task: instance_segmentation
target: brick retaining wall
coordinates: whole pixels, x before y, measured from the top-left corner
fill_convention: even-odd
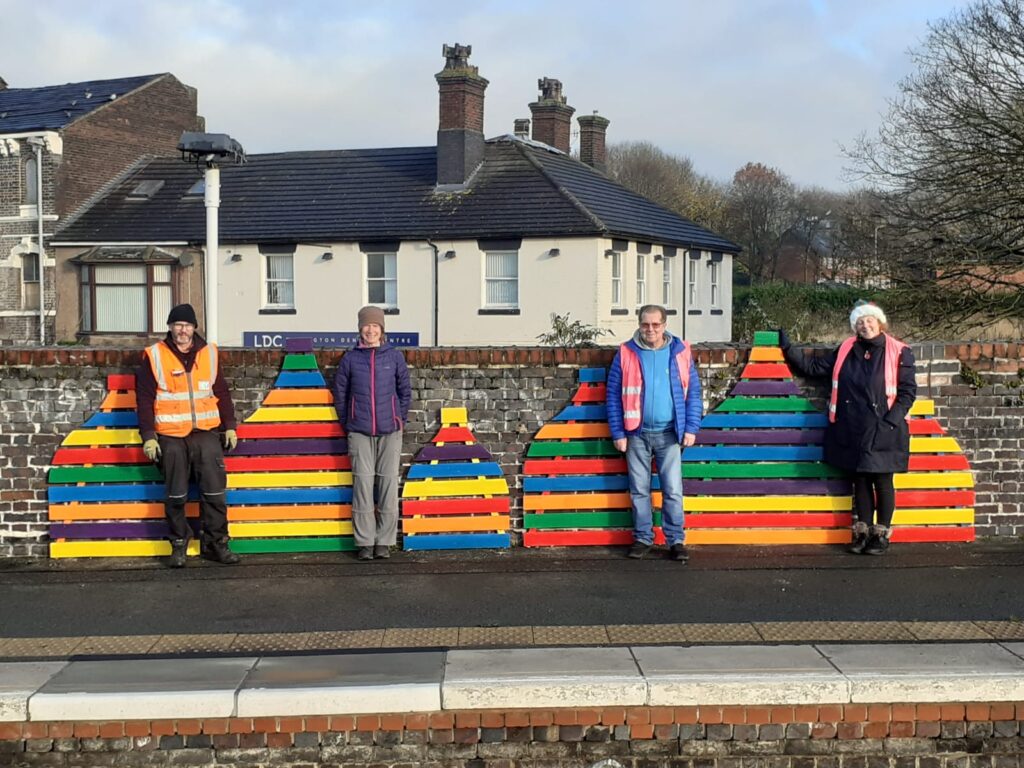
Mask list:
[[[513,526],[522,524],[520,473],[524,451],[540,425],[566,405],[577,384],[577,368],[609,365],[614,349],[567,350],[546,348],[408,349],[413,388],[413,404],[405,436],[404,457],[407,462],[437,429],[441,405],[467,405],[475,436],[493,453],[511,482]],[[107,374],[131,372],[139,359],[139,350],[76,348],[5,348],[0,348],[0,556],[47,556],[46,471],[51,457],[66,434],[84,422],[97,409],[104,395]],[[974,468],[977,494],[976,523],[978,536],[1024,536],[1024,497],[1021,479],[1024,468],[1024,414],[1021,381],[1024,358],[1024,343],[928,343],[916,345],[920,396],[935,400],[938,419],[961,444]],[[283,352],[263,350],[223,350],[223,362],[240,420],[254,411],[277,377]],[[724,399],[747,357],[747,347],[703,344],[696,351],[709,408]],[[323,372],[330,378],[341,353],[330,349],[317,354]],[[821,398],[825,390],[810,388],[809,394]]]

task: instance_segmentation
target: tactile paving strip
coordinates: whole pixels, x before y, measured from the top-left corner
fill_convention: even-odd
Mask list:
[[[498,647],[519,646],[530,646],[534,644],[534,637],[533,628],[528,626],[520,626],[518,627],[460,627],[458,634],[458,645],[463,647],[482,646]]]
[[[198,653],[215,653],[228,651],[236,638],[235,634],[190,634],[186,635],[165,635],[148,651],[153,654]]]
[[[534,626],[534,642],[538,645],[590,645],[605,644],[609,642],[609,637],[606,627],[602,625],[596,626]]]
[[[740,643],[759,643],[763,640],[751,623],[730,623],[718,624],[704,623],[682,625],[685,630],[684,634],[686,642],[698,644]]]
[[[231,652],[244,652],[248,653],[301,651],[306,649],[309,638],[309,633],[253,633],[253,634],[238,634],[230,647]]]
[[[382,647],[392,648],[399,647],[455,647],[458,643],[458,628],[452,627],[450,628],[390,628],[385,631]]]
[[[610,625],[606,627],[607,632],[610,642],[620,644],[667,644],[682,643],[687,641],[685,625],[675,624],[653,624],[651,625]]]
[[[904,622],[903,624],[917,640],[938,641],[983,640],[991,640],[991,635],[982,628],[972,622],[964,621],[960,622]]]
[[[138,636],[98,636],[85,638],[74,650],[74,656],[89,655],[124,655],[147,654],[163,636],[160,635],[142,635]]]
[[[327,631],[310,633],[306,648],[308,650],[326,650],[370,648],[380,648],[386,631],[382,629],[367,630]]]
[[[66,657],[71,655],[75,649],[85,638],[81,637],[65,637],[61,638],[0,638],[0,657],[17,658],[33,658]]]
[[[1024,640],[1024,622],[1020,621],[978,621],[974,623],[995,639],[1000,640]]]

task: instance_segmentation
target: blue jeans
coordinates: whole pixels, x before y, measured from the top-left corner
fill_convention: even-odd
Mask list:
[[[635,541],[650,545],[654,540],[651,495],[651,462],[653,457],[657,462],[662,496],[662,526],[668,546],[685,541],[682,499],[681,448],[673,429],[663,433],[642,433],[628,436],[626,456],[628,470]]]

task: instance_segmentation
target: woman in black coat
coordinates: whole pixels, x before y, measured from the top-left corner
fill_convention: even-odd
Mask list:
[[[875,303],[859,301],[850,314],[851,329],[856,333],[827,356],[807,357],[793,349],[784,330],[780,330],[780,343],[787,361],[797,371],[807,377],[831,377],[833,382],[824,447],[824,461],[851,473],[853,478],[854,519],[851,552],[879,555],[887,550],[895,502],[893,474],[907,471],[909,459],[909,429],[906,419],[916,397],[915,361],[910,348],[887,333],[886,315]]]

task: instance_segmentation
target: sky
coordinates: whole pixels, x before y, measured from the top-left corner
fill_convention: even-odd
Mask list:
[[[797,184],[843,191],[850,183],[841,147],[875,131],[900,80],[913,70],[908,51],[924,39],[930,22],[941,21],[967,0],[605,0],[424,2],[376,0],[104,0],[0,0],[0,20],[17,23],[20,35],[5,37],[0,74],[12,88],[167,72],[196,88],[208,131],[230,133],[250,154],[291,150],[434,145],[438,107],[435,75],[443,66],[443,44],[471,44],[471,62],[487,80],[484,133],[490,137],[512,132],[514,118],[531,116],[527,105],[538,98],[537,79],[558,78],[575,116],[596,112],[609,119],[608,142],[644,141],[691,160],[697,171],[723,181],[749,161],[778,167]]]

